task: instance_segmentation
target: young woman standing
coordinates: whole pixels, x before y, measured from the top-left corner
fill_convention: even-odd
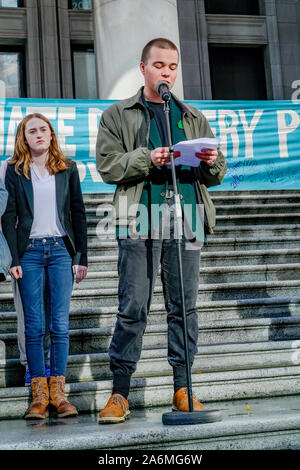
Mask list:
[[[26,351],[31,380],[32,394],[32,402],[24,418],[45,418],[48,414],[49,401],[55,407],[59,417],[77,415],[77,409],[65,399],[65,379],[69,345],[69,310],[74,278],[78,284],[87,274],[87,235],[85,211],[76,163],[64,157],[58,146],[54,130],[49,120],[41,114],[36,113],[27,116],[20,122],[16,134],[14,154],[8,165],[5,181],[9,196],[6,210],[2,218],[3,230],[9,245],[12,257],[10,273],[18,282],[24,310]],[[51,340],[50,375],[49,388],[45,371],[43,339],[45,334],[45,321],[44,292],[46,288],[49,304],[48,320]]]

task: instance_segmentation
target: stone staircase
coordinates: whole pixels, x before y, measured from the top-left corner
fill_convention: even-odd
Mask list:
[[[217,209],[217,226],[214,234],[208,237],[209,243],[202,251],[198,302],[199,312],[199,346],[193,369],[193,392],[206,403],[221,401],[297,395],[300,390],[300,191],[210,192]],[[81,411],[96,411],[103,407],[111,391],[111,374],[109,368],[108,348],[112,336],[117,310],[117,245],[113,237],[114,230],[107,227],[102,221],[110,221],[112,194],[84,195],[87,213],[89,242],[89,271],[86,279],[74,287],[70,315],[70,351],[67,374],[67,388],[70,398]],[[143,344],[142,356],[133,379],[129,398],[131,408],[165,406],[171,403],[173,391],[172,371],[167,362],[167,329],[161,282],[158,278]],[[24,387],[24,368],[19,364],[16,331],[16,318],[10,284],[8,280],[0,286],[0,419],[20,417],[28,407],[29,390]]]

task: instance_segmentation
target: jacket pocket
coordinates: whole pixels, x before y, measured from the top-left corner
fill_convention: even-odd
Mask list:
[[[144,183],[143,182],[133,185],[119,185],[116,190],[114,197],[113,202],[115,209],[116,217],[116,221],[121,225],[128,225],[129,221],[135,218],[137,210],[137,206],[140,200]]]
[[[198,183],[198,185],[205,208],[207,219],[209,232],[212,233],[214,228],[216,224],[216,210],[208,191],[205,185],[203,184]]]

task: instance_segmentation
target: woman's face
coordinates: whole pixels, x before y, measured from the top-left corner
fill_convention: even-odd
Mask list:
[[[27,143],[31,152],[35,154],[41,154],[48,150],[50,146],[51,140],[52,140],[51,131],[48,124],[43,120],[39,118],[35,117],[29,120],[26,124],[25,129],[25,140]]]

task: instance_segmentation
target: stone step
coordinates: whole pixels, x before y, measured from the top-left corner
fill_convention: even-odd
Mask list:
[[[300,224],[274,224],[266,225],[262,224],[258,226],[253,224],[251,225],[244,225],[238,226],[234,225],[220,226],[217,225],[214,229],[214,235],[209,234],[207,237],[208,243],[214,243],[220,238],[225,238],[232,237],[234,232],[235,237],[241,238],[254,238],[258,235],[261,237],[290,237],[295,236],[299,238],[300,234]],[[107,227],[100,223],[95,227],[88,227],[88,242],[95,240],[106,238],[112,241],[116,240],[115,235],[115,228]]]
[[[249,265],[206,267],[200,267],[200,282],[203,284],[232,282],[267,281],[293,280],[300,279],[300,264],[296,263],[291,264],[257,265]],[[107,271],[103,272],[90,270],[86,277],[81,283],[74,286],[74,290],[81,289],[85,287],[89,288],[106,287],[117,287],[119,278],[117,271]],[[156,285],[161,285],[160,277],[157,277]]]
[[[271,204],[278,203],[282,204],[287,203],[291,204],[300,202],[300,192],[298,191],[291,192],[285,191],[279,191],[256,191],[248,192],[244,191],[240,192],[234,191],[234,193],[230,191],[216,191],[218,192],[209,191],[211,197],[214,205],[233,204],[233,205],[250,204]],[[87,207],[94,206],[101,204],[112,204],[113,198],[113,193],[103,193],[101,194],[83,194],[84,202]]]
[[[220,238],[225,238],[232,237],[232,233],[233,231],[236,238],[254,238],[259,234],[260,237],[285,237],[300,236],[300,224],[293,224],[285,225],[281,224],[267,225],[262,224],[258,226],[253,224],[251,225],[244,225],[238,226],[234,225],[220,226],[217,225],[214,229],[214,235],[209,234],[207,237],[208,243],[214,243]],[[91,242],[95,240],[106,238],[111,241],[115,241],[115,228],[107,227],[102,224],[97,224],[97,227],[88,227],[88,241]]]
[[[273,340],[296,339],[300,337],[300,316],[294,316],[293,317],[242,319],[238,320],[232,320],[199,322],[199,330],[198,345],[222,344],[246,342],[259,342]],[[108,351],[114,329],[113,327],[104,327],[100,328],[86,328],[70,330],[70,354],[77,354],[99,352],[104,352]],[[163,348],[167,346],[167,324],[161,324],[147,325],[143,339],[143,347],[147,349],[154,348]],[[0,335],[0,359],[18,358],[17,333],[5,333]]]
[[[198,296],[199,302],[204,302],[229,300],[252,299],[271,297],[296,297],[300,296],[300,285],[299,280],[291,280],[287,281],[268,281],[252,282],[250,281],[246,283],[242,282],[219,284],[199,284]],[[118,306],[117,288],[79,289],[73,289],[70,309],[86,307],[84,308],[103,306],[101,307]],[[0,293],[0,302],[2,306],[2,311],[13,311],[13,295],[10,293]],[[162,287],[157,285],[154,289],[153,304],[163,303]]]
[[[200,270],[200,285],[220,284],[226,287],[226,283],[245,282],[245,283],[252,282],[256,283],[261,282],[293,281],[300,279],[300,264],[295,263],[289,264],[278,264],[226,266],[208,267],[202,267]],[[84,280],[79,284],[74,283],[73,292],[73,296],[77,291],[82,292],[85,288],[87,292],[91,292],[101,286],[102,289],[113,289],[118,287],[119,277],[117,271],[96,271],[90,270]],[[0,295],[5,294],[11,291],[11,283],[7,281],[0,284]],[[163,286],[159,274],[156,280],[156,287]],[[298,284],[300,289],[300,280]]]
[[[197,302],[199,322],[204,322],[208,319],[212,321],[228,320],[233,319],[237,321],[244,318],[264,318],[291,317],[299,315],[300,309],[300,297],[294,297],[290,298],[271,298],[253,299],[222,301]],[[118,308],[117,304],[110,307],[101,307],[99,306],[90,308],[84,307],[70,310],[70,329],[113,327],[115,324]],[[9,312],[0,312],[0,333],[12,333],[16,332],[17,326],[17,317],[15,311]],[[148,317],[148,325],[163,324],[166,320],[166,312],[164,304],[152,303]]]
[[[300,203],[295,202],[291,203],[278,203],[268,204],[256,203],[248,204],[250,203],[242,204],[222,204],[216,205],[216,209],[217,215],[223,215],[221,216],[238,214],[239,215],[250,214],[286,214],[299,213],[300,209]]]
[[[194,464],[199,465],[206,461],[211,462],[212,454],[204,451],[229,450],[275,450],[299,450],[300,432],[300,413],[298,408],[299,398],[296,394],[290,396],[211,402],[205,403],[205,410],[220,410],[223,421],[213,423],[193,425],[165,426],[162,422],[162,414],[170,412],[171,404],[161,407],[153,407],[146,409],[131,409],[130,419],[120,425],[99,427],[97,420],[99,410],[92,413],[83,413],[66,421],[52,416],[43,422],[42,426],[35,427],[37,423],[30,425],[27,421],[19,419],[4,419],[0,422],[1,450],[10,451],[10,462],[19,462],[23,455],[15,451],[26,450],[66,451],[62,456],[68,458],[69,465],[76,466],[81,458],[84,463],[89,462],[89,457],[97,454],[97,463],[105,465],[106,458],[113,465],[118,465],[116,458],[122,458],[123,466],[130,467],[137,460],[142,464],[154,459],[158,466],[164,461],[172,465]],[[279,461],[284,464],[286,455],[274,452],[263,456],[268,458],[268,464],[277,467]],[[240,465],[242,455],[231,452],[230,457],[231,467],[236,468]],[[252,452],[251,463],[260,467],[263,454]],[[48,452],[47,461],[54,455]],[[251,404],[249,416],[246,407]],[[84,451],[80,454],[70,451]],[[87,456],[87,450],[93,451]]]
[[[300,245],[300,230],[299,235],[289,236],[276,236],[263,237],[258,233],[254,236],[250,238],[246,237],[228,237],[224,238],[218,237],[208,237],[208,245],[204,245],[202,248],[202,253],[211,251],[215,252],[217,251],[221,252],[230,251],[243,251],[277,249],[291,249],[296,247],[297,250]],[[112,238],[107,240],[103,238],[90,237],[88,246],[90,256],[98,256],[102,254],[111,255],[115,255],[118,251],[117,241]],[[230,231],[231,235],[236,232]]]
[[[138,460],[139,464],[151,462],[159,466],[164,461],[171,465],[193,464],[198,465],[211,461],[212,454],[204,451],[229,450],[295,450],[299,450],[300,432],[300,413],[298,408],[299,398],[296,394],[290,396],[211,402],[205,403],[205,410],[219,410],[222,415],[222,421],[213,423],[193,425],[165,426],[162,422],[162,414],[171,411],[171,401],[167,406],[142,409],[131,409],[130,419],[120,425],[99,427],[97,420],[99,410],[92,413],[83,413],[67,422],[52,416],[43,422],[42,430],[24,420],[16,419],[3,419],[0,423],[1,449],[10,451],[10,462],[14,462],[17,455],[18,464],[23,455],[15,451],[25,450],[68,451],[61,455],[67,457],[69,465],[76,466],[81,458],[84,463],[89,462],[89,456],[97,455],[97,463],[104,464],[107,459],[113,465],[118,465],[117,459],[122,458],[123,466],[130,467]],[[275,467],[285,463],[286,453],[273,452],[263,456],[268,458],[268,464]],[[234,469],[241,465],[241,454],[230,453],[230,464]],[[251,452],[251,464],[260,467],[262,460],[262,453]],[[80,454],[75,452],[70,453],[71,450],[84,451]],[[220,452],[218,457],[218,464],[223,456]],[[47,461],[54,455],[48,452]],[[249,416],[246,407],[251,404]],[[92,451],[87,456],[87,450]]]
[[[300,264],[297,263],[283,264],[242,265],[232,266],[200,267],[200,281],[202,285],[230,283],[239,281],[240,282],[280,281],[284,281],[300,279]],[[80,291],[84,289],[91,290],[96,289],[100,286],[103,288],[117,288],[119,280],[118,272],[116,270],[112,271],[94,271],[91,269],[87,274],[86,278],[79,284],[74,283],[73,292]],[[0,294],[5,294],[11,290],[11,286],[9,280],[0,284]],[[157,287],[162,285],[159,273],[156,282]],[[299,285],[300,288],[300,280]]]
[[[193,392],[197,397],[201,397],[201,401],[209,403],[224,400],[233,400],[274,397],[285,395],[300,395],[300,366],[289,366],[287,367],[279,367],[217,372],[209,372],[198,374],[192,374]],[[171,406],[173,394],[173,378],[169,376],[161,376],[157,377],[132,378],[129,399],[131,409],[160,406]],[[66,392],[67,396],[81,412],[88,411],[96,412],[104,407],[111,393],[112,387],[112,380],[71,383],[66,385]],[[28,407],[30,392],[29,387],[8,387],[0,389],[0,418],[4,419],[11,418],[19,418],[23,416]]]
[[[266,204],[259,202],[249,204],[248,202],[241,203],[239,200],[239,204],[228,204],[220,203],[216,205],[216,210],[217,216],[224,216],[228,215],[232,216],[250,214],[270,214],[268,215],[277,214],[299,214],[300,208],[300,202],[295,202],[275,203]],[[99,218],[104,217],[108,219],[111,218],[114,211],[114,206],[110,203],[105,202],[91,207],[86,206],[86,216],[91,219],[95,217]]]
[[[224,194],[220,191],[219,195],[214,194],[212,197],[213,202],[216,207],[220,205],[233,205],[237,206],[246,204],[250,206],[258,204],[295,204],[300,203],[300,196],[299,192],[295,191],[295,193],[289,193],[277,194],[277,191],[275,191],[271,194],[261,194],[257,195],[255,190],[250,194],[244,194],[236,195],[236,193],[232,194]]]
[[[215,251],[207,252],[203,250],[201,254],[201,268],[216,266],[260,265],[261,264],[283,264],[300,263],[300,250],[294,249],[275,249],[273,250],[263,250],[239,251],[231,251],[221,252]],[[113,271],[117,269],[118,254],[113,255],[88,256],[89,272],[98,271]]]
[[[270,204],[258,203],[230,204],[220,204],[216,205],[216,210],[217,216],[228,216],[233,217],[237,216],[257,214],[260,215],[281,215],[294,214],[299,217],[300,203],[293,201],[294,202],[278,203],[268,203]],[[101,203],[92,207],[86,206],[86,215],[88,219],[99,218],[111,218],[115,207],[110,203]]]
[[[255,281],[275,281],[300,279],[300,264],[296,263],[284,264],[285,263],[277,264],[247,265],[228,266],[204,267],[200,267],[200,282],[204,284],[234,282],[238,281],[242,282]],[[100,287],[104,288],[110,288],[117,287],[119,279],[117,271],[101,271],[90,269],[85,279],[79,284],[74,284],[74,290],[93,289]],[[10,283],[0,283],[0,293],[5,293]],[[155,284],[161,285],[160,274]]]
[[[249,265],[206,267],[200,268],[200,281],[202,284],[236,282],[244,282],[275,281],[300,279],[300,264],[296,263],[291,264],[257,265]],[[79,284],[75,284],[73,290],[82,290],[83,288],[94,289],[100,287],[113,288],[118,286],[119,279],[117,271],[94,271],[90,270],[84,280]],[[161,285],[161,280],[159,275],[156,281],[156,285]],[[3,283],[3,289],[6,287]],[[2,288],[0,284],[0,293]]]
[[[230,215],[216,215],[216,224],[219,226],[234,226],[234,227],[248,225],[256,226],[261,225],[272,225],[276,224],[293,225],[300,223],[300,212],[276,214],[278,213],[270,214],[252,213],[248,214],[248,213],[240,215],[235,212]],[[87,227],[89,228],[99,226],[98,230],[103,231],[103,226],[111,230],[115,227],[110,216],[105,216],[105,219],[102,219],[102,215],[99,213],[97,217],[87,214]]]
[[[251,343],[240,343],[213,345],[200,345],[194,361],[192,371],[194,375],[198,373],[243,370],[257,368],[287,367],[300,364],[300,340],[273,341],[275,340]],[[77,382],[108,379],[112,377],[109,365],[109,356],[107,351],[100,353],[91,353],[72,355],[68,357],[67,382]],[[167,348],[143,349],[134,377],[172,375],[172,370],[167,360]],[[0,387],[6,387],[23,386],[25,369],[20,364],[18,359],[7,359],[0,361]]]

